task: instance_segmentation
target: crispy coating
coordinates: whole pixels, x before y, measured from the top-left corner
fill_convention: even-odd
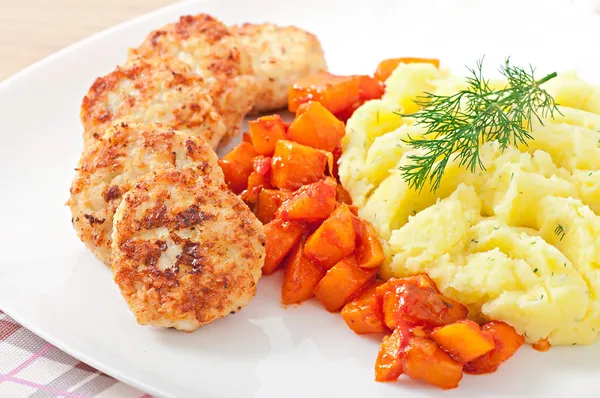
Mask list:
[[[289,88],[295,80],[317,72],[328,71],[323,50],[319,41],[315,35],[293,26],[282,27],[272,24],[245,24],[230,28],[239,37],[244,48],[249,53],[252,60],[254,72],[258,80],[259,90],[253,109],[253,113],[264,112],[285,108],[287,104]]]
[[[115,215],[113,237],[113,269],[114,278],[137,321],[143,325],[170,327],[189,332],[203,325],[241,309],[249,303],[255,294],[265,255],[265,238],[262,225],[239,197],[230,192],[221,178],[217,178],[199,169],[186,168],[179,170],[171,169],[152,172],[138,179],[135,186],[126,194]]]
[[[89,146],[82,155],[71,188],[71,197],[67,203],[71,209],[73,225],[79,237],[98,259],[111,266],[111,238],[114,213],[124,194],[130,189],[136,178],[153,170],[188,167],[200,167],[213,173],[216,179],[223,178],[223,174],[217,163],[218,159],[211,147],[201,138],[191,136],[157,124],[128,124],[124,122],[107,130],[105,137]]]
[[[253,74],[252,63],[247,53],[243,50],[237,37],[231,33],[229,29],[219,21],[207,14],[201,14],[193,16],[182,16],[178,22],[170,24],[151,32],[140,46],[129,51],[129,61],[141,58],[161,62],[165,59],[175,58],[186,63],[210,85],[212,92],[228,130],[222,142],[223,146],[237,135],[244,117],[252,107],[258,88],[257,81]]]
[[[84,127],[84,143],[86,147],[101,138],[107,128],[120,121],[135,122],[161,122],[166,126],[206,139],[215,149],[227,130],[226,124],[213,100],[211,92],[202,78],[192,72],[188,65],[173,59],[158,63],[140,60],[118,68],[107,75],[96,79],[83,100],[80,117]]]

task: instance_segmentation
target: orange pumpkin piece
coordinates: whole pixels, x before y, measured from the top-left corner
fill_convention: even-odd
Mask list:
[[[284,202],[292,197],[292,192],[283,190],[267,189],[262,189],[259,194],[258,199],[258,203],[256,209],[256,217],[264,224],[265,224],[271,221],[275,218],[275,214],[283,202]]]
[[[482,325],[481,330],[487,332],[492,335],[495,344],[495,348],[486,354],[473,360],[465,365],[464,369],[466,373],[477,374],[490,373],[496,371],[499,365],[503,362],[510,358],[525,342],[525,338],[517,333],[514,328],[503,322],[491,321]]]
[[[276,145],[271,164],[271,184],[275,187],[282,189],[296,190],[302,186],[325,178],[325,171],[329,158],[325,152],[294,142],[283,140],[279,140]]]
[[[365,75],[357,76],[359,80],[359,96],[361,101],[366,101],[374,99],[380,99],[383,95],[385,91],[385,85],[382,81],[378,80],[373,77]]]
[[[219,160],[219,164],[223,171],[225,178],[225,180],[230,190],[237,194],[241,193],[247,187],[248,179],[253,170],[253,160],[258,154],[255,150],[252,145],[243,141],[240,144]]]
[[[318,73],[300,79],[293,83],[289,91],[288,98],[288,108],[290,112],[296,112],[301,104],[311,101],[319,102],[332,113],[338,112],[348,107],[359,100],[359,80],[352,76],[339,76],[326,73]]]
[[[385,257],[384,251],[378,236],[372,224],[365,220],[355,218],[356,242],[356,257],[358,265],[362,268],[367,269],[377,268],[384,261]]]
[[[380,301],[376,295],[376,289],[383,281],[377,281],[365,289],[357,297],[345,304],[341,312],[342,317],[349,328],[358,334],[381,333],[388,331],[383,322],[383,314]]]
[[[335,188],[336,184],[335,180],[331,178],[327,178],[304,186],[297,190],[290,199],[283,203],[276,213],[276,217],[286,221],[293,220],[299,220],[309,222],[324,220],[334,211],[336,204],[335,199],[336,193]]]
[[[350,256],[342,260],[329,269],[326,274],[315,288],[314,293],[317,299],[324,305],[327,310],[332,312],[338,310],[344,306],[362,287],[375,278],[378,270],[364,270],[358,267],[354,257]]]
[[[301,240],[292,250],[285,261],[285,271],[282,289],[282,304],[290,304],[299,303],[309,299],[314,295],[313,291],[315,287],[324,276],[326,271],[311,261],[303,254],[304,244],[304,240]]]
[[[401,63],[429,63],[433,65],[437,68],[439,68],[439,60],[435,59],[421,58],[395,58],[391,59],[387,59],[380,62],[375,73],[374,78],[384,83],[387,79],[397,67]]]
[[[403,372],[404,354],[404,350],[408,343],[411,337],[407,330],[403,328],[396,328],[391,334],[384,337],[379,349],[375,365],[375,380],[381,382],[395,381]]]
[[[271,167],[271,157],[257,156],[253,161],[253,171],[248,178],[248,185],[241,198],[247,203],[252,206],[256,205],[261,191],[265,188],[270,188],[269,177],[268,175]]]
[[[356,237],[354,227],[354,217],[347,205],[342,203],[338,205],[328,218],[322,223],[308,239],[303,253],[311,260],[325,268],[329,269],[342,259],[354,252]]]
[[[440,294],[431,288],[421,288],[411,281],[404,281],[400,278],[389,281],[377,289],[377,293],[382,300],[385,324],[392,330],[400,323],[405,323],[411,326],[424,326],[430,328],[454,323],[466,319],[468,311],[465,306],[451,299]]]
[[[435,330],[430,334],[430,338],[460,363],[466,363],[486,354],[495,348],[494,339],[490,333],[481,330],[478,324],[469,320],[466,320],[440,327]]]
[[[301,114],[297,114],[290,126],[287,133],[290,140],[315,148],[331,152],[339,145],[345,133],[345,128],[344,123],[339,120],[327,109],[319,102],[310,101]]]
[[[273,155],[277,141],[286,137],[286,128],[280,115],[275,114],[258,118],[257,120],[249,121],[250,136],[255,149],[259,154],[269,156]]]
[[[305,231],[305,224],[296,221],[288,222],[279,219],[275,219],[264,226],[264,230],[266,237],[266,250],[265,261],[262,270],[264,275],[268,275],[274,272],[284,258],[288,253],[299,241],[302,235]]]
[[[404,363],[403,370],[406,375],[414,379],[419,379],[436,386],[446,389],[456,388],[462,378],[462,372],[463,366],[452,358],[432,341],[424,337],[412,337],[404,351]]]

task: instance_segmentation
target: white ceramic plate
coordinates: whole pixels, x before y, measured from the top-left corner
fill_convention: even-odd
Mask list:
[[[69,211],[64,205],[81,147],[81,128],[78,118],[80,100],[95,77],[106,73],[123,60],[128,46],[136,45],[151,30],[188,13],[208,12],[228,22],[263,21],[299,25],[320,35],[333,73],[372,73],[378,61],[386,57],[404,55],[440,57],[445,65],[460,68],[486,53],[491,68],[506,55],[537,65],[543,70],[577,68],[585,78],[598,81],[600,37],[600,20],[590,17],[580,17],[551,2],[501,1],[497,7],[470,1],[390,1],[308,0],[291,2],[256,0],[180,3],[106,31],[62,51],[0,84],[0,307],[23,324],[62,349],[110,375],[156,395],[180,397],[304,397],[531,396],[599,396],[600,346],[555,348],[543,355],[526,347],[491,376],[465,377],[457,390],[445,392],[405,379],[396,383],[380,384],[373,382],[373,366],[379,340],[356,336],[346,327],[339,315],[328,313],[313,301],[296,308],[283,309],[279,303],[281,275],[262,279],[257,297],[244,311],[189,334],[138,326],[111,280],[110,272],[86,251],[71,228]]]

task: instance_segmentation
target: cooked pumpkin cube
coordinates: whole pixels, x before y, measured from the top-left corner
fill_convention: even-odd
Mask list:
[[[325,307],[329,311],[335,311],[341,308],[365,285],[374,279],[378,270],[364,270],[357,266],[355,257],[351,256],[342,260],[328,270],[326,274],[315,288],[314,293],[316,297]]]
[[[495,348],[495,344],[492,335],[488,332],[482,331],[477,323],[469,320],[466,320],[440,327],[433,331],[430,335],[431,339],[454,358],[461,363],[467,363],[489,352]]]
[[[288,304],[299,303],[309,299],[314,295],[313,290],[326,273],[325,270],[311,261],[303,254],[304,246],[304,239],[302,239],[292,250],[285,261],[285,271],[282,289],[282,304]]]
[[[383,314],[380,301],[376,294],[376,287],[383,283],[382,281],[377,281],[366,288],[355,298],[345,304],[341,312],[342,317],[349,328],[358,334],[382,333],[388,330],[383,321]]]
[[[475,374],[490,373],[496,371],[500,364],[508,359],[524,344],[525,338],[517,333],[514,328],[503,322],[491,321],[481,326],[481,330],[490,334],[493,338],[495,344],[495,348],[484,355],[473,360],[465,365],[465,372]]]
[[[300,79],[293,83],[288,96],[288,107],[290,112],[295,112],[300,105],[309,101],[315,101],[319,102],[332,113],[338,112],[346,108],[359,100],[359,81],[352,76],[338,76],[327,73],[318,73]]]
[[[404,351],[411,337],[407,330],[399,328],[394,330],[391,334],[384,337],[379,349],[375,365],[375,380],[381,382],[395,381],[403,373],[404,357]]]
[[[398,66],[401,63],[429,63],[433,65],[437,68],[439,68],[439,60],[435,59],[419,58],[395,58],[391,59],[387,59],[380,62],[374,75],[376,79],[384,83],[387,79]]]
[[[275,187],[282,189],[296,190],[302,186],[325,178],[325,172],[329,158],[325,152],[298,143],[284,140],[279,140],[276,145],[271,165],[271,184]]]
[[[229,153],[219,160],[219,164],[223,171],[225,178],[225,180],[230,190],[237,194],[241,193],[247,187],[248,179],[253,170],[253,160],[258,154],[252,145],[244,141],[242,141],[239,145],[230,151]]]
[[[305,231],[305,227],[304,223],[296,221],[287,222],[280,219],[275,219],[264,226],[264,230],[266,237],[266,251],[265,260],[262,271],[266,275],[273,273],[288,253],[299,241]]]
[[[331,178],[327,178],[304,186],[295,192],[292,197],[281,205],[276,214],[277,217],[287,221],[292,220],[299,220],[309,222],[324,220],[334,211],[336,205],[335,200],[336,190],[335,192],[336,181]]]
[[[301,114],[298,114],[288,129],[288,138],[293,141],[315,148],[331,152],[339,145],[345,133],[345,127],[343,122],[338,119],[320,103],[312,101],[308,104]]]
[[[406,375],[412,378],[422,380],[430,384],[446,389],[456,388],[462,378],[462,374],[463,366],[452,358],[432,341],[424,337],[412,337],[404,351],[405,359],[403,370]]]
[[[256,120],[248,122],[252,143],[255,149],[259,154],[269,156],[273,155],[277,141],[286,138],[286,127],[280,115],[270,115],[268,116],[261,117]]]
[[[327,269],[330,268],[342,259],[353,253],[355,249],[356,237],[354,226],[354,217],[347,205],[342,203],[330,215],[307,240],[304,253],[309,259]]]
[[[284,190],[268,189],[262,189],[259,194],[258,201],[255,214],[260,221],[265,224],[273,220],[276,212],[282,204],[284,202],[292,197],[292,192]]]
[[[385,91],[385,84],[381,81],[378,80],[373,77],[365,75],[357,76],[359,80],[359,96],[361,101],[366,101],[374,99],[380,99],[383,95]]]
[[[266,188],[270,188],[269,175],[271,164],[271,157],[257,156],[253,161],[253,171],[248,178],[248,185],[242,196],[243,200],[252,207],[254,207],[258,201],[259,195],[262,190]]]
[[[356,255],[358,265],[362,268],[368,269],[377,268],[384,261],[385,257],[382,245],[374,228],[369,222],[355,217],[355,228],[357,236]]]

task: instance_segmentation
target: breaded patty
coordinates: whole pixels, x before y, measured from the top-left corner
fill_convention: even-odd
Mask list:
[[[225,144],[238,133],[244,117],[252,107],[258,88],[256,80],[253,74],[252,63],[247,53],[241,49],[240,43],[237,37],[231,33],[229,29],[219,21],[207,14],[200,14],[193,16],[182,16],[178,22],[170,24],[151,32],[140,46],[129,51],[129,59],[134,60],[139,58],[156,60],[160,61],[166,58],[176,58],[190,65],[193,71],[201,76],[206,82],[211,84],[213,95],[220,108],[220,112],[226,123],[228,131],[222,143]]]
[[[212,93],[203,79],[192,72],[187,64],[174,60],[166,60],[160,64],[146,61],[138,61],[116,69],[107,75],[96,79],[83,100],[81,111],[81,119],[84,126],[84,142],[86,146],[101,138],[107,128],[119,121],[136,122],[161,122],[166,126],[206,139],[215,149],[228,130],[226,124],[213,100]]]
[[[170,327],[185,331],[192,331],[205,324],[246,307],[255,294],[265,255],[265,238],[262,225],[240,198],[229,191],[223,180],[199,169],[185,168],[155,171],[139,178],[134,186],[124,197],[115,214],[113,237],[113,269],[114,278],[137,321],[143,325]]]
[[[114,213],[123,196],[131,187],[136,178],[153,170],[188,167],[199,167],[211,172],[218,179],[223,179],[223,174],[217,163],[218,159],[211,147],[202,139],[155,124],[131,124],[123,123],[108,129],[105,137],[87,148],[82,155],[71,188],[71,197],[67,203],[71,210],[73,224],[80,238],[98,259],[110,266],[111,260],[111,238]]]
[[[239,37],[243,46],[251,57],[255,75],[258,79],[259,91],[253,109],[253,113],[270,111],[285,108],[287,104],[289,89],[294,80],[298,79],[317,72],[328,71],[323,50],[319,41],[315,35],[293,26],[282,27],[272,24],[245,24],[239,26],[231,27],[232,31]]]

